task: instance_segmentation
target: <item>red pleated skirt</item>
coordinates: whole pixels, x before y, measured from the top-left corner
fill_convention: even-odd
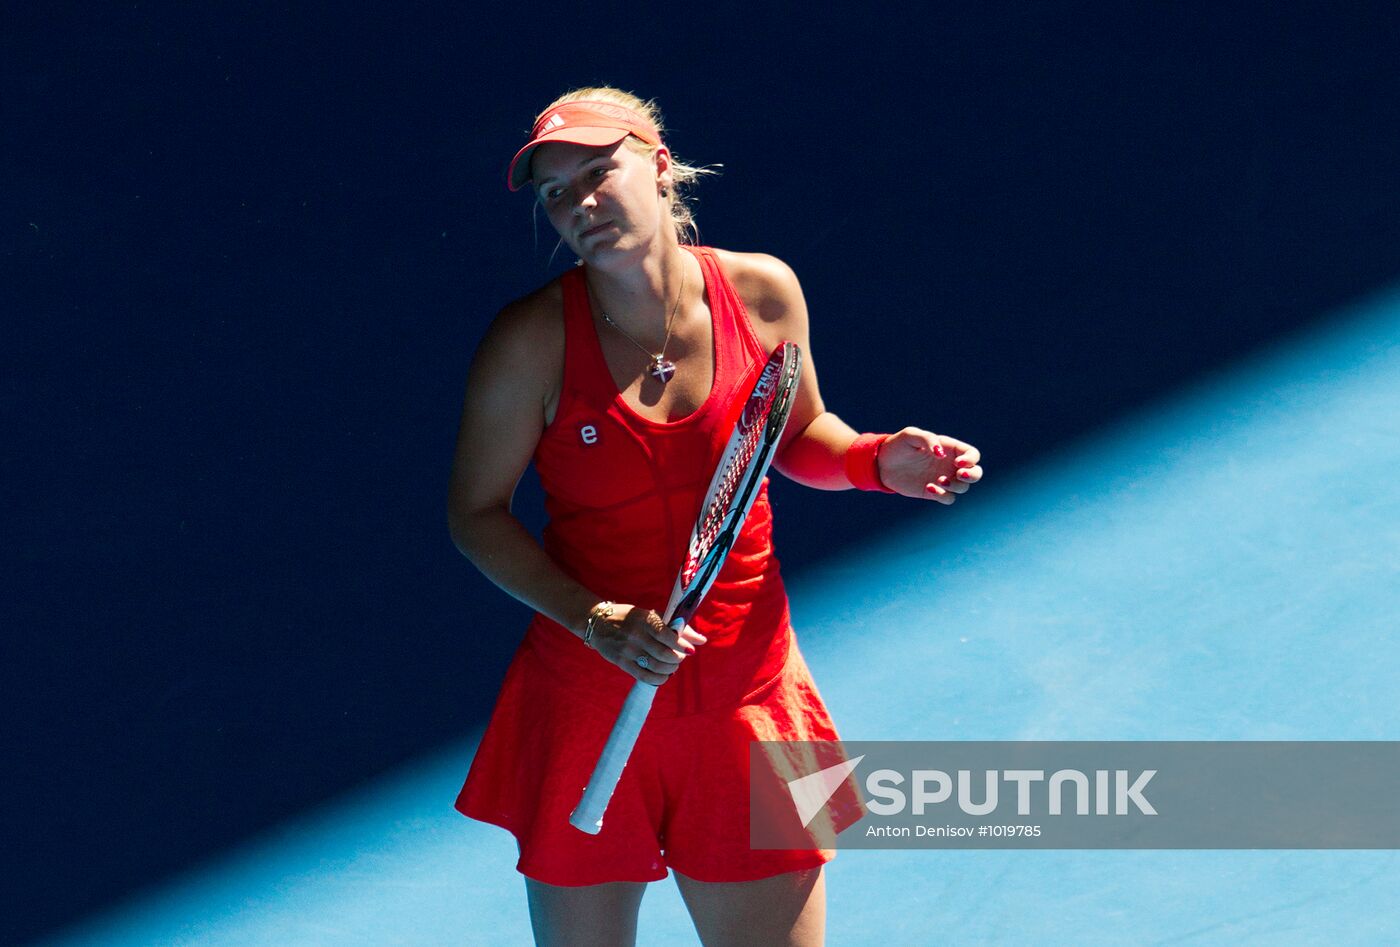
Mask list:
[[[707,655],[704,645],[659,689],[657,700],[610,803],[599,835],[588,835],[568,823],[633,679],[557,627],[537,618],[509,665],[497,703],[454,807],[464,815],[509,829],[519,843],[518,871],[549,884],[573,886],[615,881],[651,881],[666,877],[668,867],[703,882],[747,881],[820,865],[834,857],[832,849],[757,850],[750,847],[749,746],[755,741],[834,741],[840,738],[787,623],[774,637],[767,666],[779,669],[730,703],[693,713],[686,712],[682,674],[702,675],[705,660],[724,661],[723,654]]]

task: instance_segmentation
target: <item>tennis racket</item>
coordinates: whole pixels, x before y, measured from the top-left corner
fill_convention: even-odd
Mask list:
[[[678,575],[663,619],[673,629],[692,618],[720,571],[756,497],[790,413],[803,355],[797,345],[785,341],[773,352],[744,405],[710,483],[691,537],[685,562]],[[570,818],[571,825],[589,834],[600,832],[604,813],[653,703],[658,685],[637,681],[631,689],[580,800]]]

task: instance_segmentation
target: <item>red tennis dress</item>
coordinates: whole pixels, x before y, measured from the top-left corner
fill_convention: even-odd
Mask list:
[[[730,555],[691,625],[709,639],[662,686],[596,836],[578,831],[568,822],[633,680],[560,625],[536,613],[506,673],[499,697],[455,806],[464,815],[507,828],[520,844],[519,872],[558,886],[662,879],[670,867],[700,881],[746,881],[821,864],[835,856],[832,850],[754,850],[749,847],[748,745],[754,740],[838,740],[837,733],[792,635],[786,593],[771,543],[772,517],[765,481]],[[555,418],[542,435],[534,459],[547,499],[543,547],[563,570],[602,598],[664,611],[706,489],[740,406],[768,359],[741,301],[710,249],[687,247],[700,262],[713,328],[714,383],[707,400],[689,417],[666,423],[645,419],[625,403],[607,367],[594,325],[582,267],[562,276],[566,349],[562,391]]]

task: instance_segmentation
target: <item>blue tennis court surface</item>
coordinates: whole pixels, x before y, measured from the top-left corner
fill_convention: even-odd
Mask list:
[[[845,738],[868,740],[1400,739],[1400,293],[1338,315],[1325,329],[1280,345],[1011,477],[989,456],[987,482],[953,509],[911,505],[906,529],[789,579],[801,645]],[[828,867],[830,944],[1013,943],[1400,943],[1400,859],[1395,851],[846,851]],[[469,741],[365,791],[52,942],[70,945],[372,945],[527,944],[531,938],[513,840],[502,830],[463,819],[450,808],[474,749]],[[642,906],[640,944],[698,943],[673,884],[653,884]]]

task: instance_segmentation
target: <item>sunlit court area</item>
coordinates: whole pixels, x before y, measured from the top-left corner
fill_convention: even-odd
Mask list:
[[[1391,291],[1335,314],[1320,328],[1275,344],[1078,443],[1000,486],[995,507],[966,512],[953,536],[927,511],[869,545],[790,577],[801,645],[847,740],[1387,740],[1400,731],[1393,683],[1400,678],[1400,479],[1400,296]],[[1381,944],[1400,934],[1393,893],[1400,885],[1400,861],[1394,851],[993,851],[842,851],[829,866],[829,943],[1318,943]],[[470,739],[398,771],[47,942],[55,947],[169,945],[525,944],[531,933],[512,839],[499,828],[462,819],[447,805],[475,748]],[[639,944],[699,943],[675,886],[653,883],[643,901]]]
[[[0,458],[0,699],[4,720],[0,943],[41,947],[521,947],[587,913],[603,941],[631,915],[596,884],[650,869],[635,936],[642,947],[699,947],[707,922],[760,947],[759,923],[794,913],[781,886],[798,860],[735,842],[761,795],[745,766],[761,732],[786,749],[834,727],[849,745],[1006,747],[1005,773],[1036,748],[1175,747],[1146,790],[1180,842],[1162,845],[1136,812],[1110,845],[1088,831],[1066,845],[959,843],[957,835],[874,848],[857,820],[824,868],[825,945],[1400,944],[1400,795],[1374,775],[1400,765],[1400,4],[1353,3],[645,6],[618,0],[480,10],[460,3],[112,5],[15,5],[0,28],[5,173],[0,175],[0,409],[7,437]],[[672,663],[597,857],[565,818],[617,714],[605,703],[659,666]],[[710,520],[706,483],[744,483],[725,438],[780,406],[794,416],[754,513],[725,534]],[[727,569],[686,620],[716,636],[709,651],[676,667],[660,614],[668,588]],[[1232,770],[1205,762],[1265,745],[1287,776],[1211,797]],[[804,770],[827,795],[801,797],[790,771],[780,814],[825,825],[848,799]],[[781,865],[758,913],[723,884]],[[761,381],[767,360],[797,351],[796,387]],[[708,573],[685,536],[733,539]],[[563,883],[577,900],[526,883],[520,859]],[[1347,745],[1357,767],[1316,765],[1315,749]],[[524,856],[511,832],[467,813],[535,830]],[[1184,769],[1198,809],[1171,808]],[[870,796],[874,755],[852,771]]]

